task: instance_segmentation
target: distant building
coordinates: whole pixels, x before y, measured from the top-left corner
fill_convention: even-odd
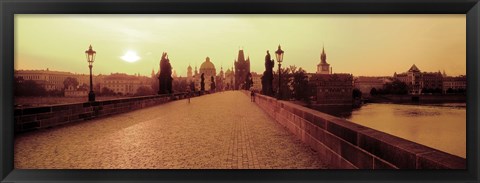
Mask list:
[[[225,79],[225,75],[223,71],[223,67],[221,67],[221,69],[219,73],[215,78],[216,88],[215,90],[218,91],[223,91],[225,86],[224,87]]]
[[[315,93],[314,94],[315,99],[315,103],[321,105],[353,105],[353,76],[350,74],[340,74],[334,73],[336,74],[318,74],[312,75],[309,79],[309,84]]]
[[[466,91],[467,80],[465,75],[457,76],[456,77],[448,76],[444,75],[446,76],[443,79],[443,93],[449,93],[449,90],[453,92],[460,90]]]
[[[138,88],[142,87],[142,86],[151,88],[151,78],[145,77],[147,76],[132,75],[128,75],[124,73],[114,73],[109,75],[104,78],[104,82],[100,84],[100,88],[103,89],[104,87],[109,89],[113,91],[118,94],[125,95],[133,95],[137,92]]]
[[[194,74],[192,80],[193,78],[195,89],[195,91],[200,91],[200,75],[198,74],[198,70],[196,65],[195,67]]]
[[[331,65],[326,62],[326,54],[324,50],[324,48],[323,47],[322,52],[320,57],[321,61],[317,66],[317,72],[315,73],[320,74],[332,74],[332,68],[329,66]]]
[[[211,87],[211,79],[212,75],[215,79],[216,75],[216,71],[215,66],[211,61],[209,57],[206,57],[206,60],[201,64],[199,72],[195,75],[195,80],[196,90],[198,91],[202,88],[200,87],[201,79],[201,74],[203,73],[204,75],[205,91],[210,91]]]
[[[373,88],[378,91],[378,90],[383,89],[384,85],[386,82],[387,81],[386,77],[374,77],[364,76],[354,77],[354,88],[358,89],[362,92],[362,96],[369,96]]]
[[[191,82],[193,78],[192,67],[189,65],[187,68],[187,82],[190,83]]]
[[[433,91],[440,93],[442,93],[443,89],[443,77],[440,71],[436,72],[426,72],[422,73],[422,90]]]
[[[251,89],[255,90],[256,91],[261,92],[262,90],[262,85],[261,80],[262,74],[258,74],[255,72],[250,73],[252,74],[253,85]]]
[[[84,97],[88,96],[89,90],[85,88],[77,88],[71,85],[65,89],[64,94],[65,97]]]
[[[353,78],[352,74],[342,73],[333,73],[332,69],[326,60],[326,55],[324,47],[320,56],[321,62],[317,66],[317,72],[314,74],[307,74],[308,82],[309,87],[311,91],[309,92],[312,94],[314,102],[312,103],[319,105],[353,105]]]
[[[407,84],[409,91],[410,94],[415,94],[413,95],[421,94],[423,89],[424,90],[432,90],[430,91],[437,90],[441,92],[441,91],[443,87],[443,75],[439,72],[441,71],[435,72],[421,72],[415,64],[411,66],[411,67],[407,72],[401,73],[400,74],[394,73],[394,78]]]
[[[89,75],[81,74],[76,74],[68,72],[56,71],[51,71],[47,68],[46,70],[18,70],[14,71],[14,78],[21,78],[24,80],[32,80],[36,82],[36,83],[40,85],[48,91],[52,91],[55,90],[60,91],[65,89],[64,82],[67,77],[71,77],[77,79],[80,85],[86,84],[89,85]],[[96,80],[102,77],[93,76],[94,85],[98,81]]]
[[[235,76],[235,89],[243,89],[246,79],[248,73],[250,73],[250,61],[249,57],[246,59],[245,60],[244,52],[243,50],[239,50],[238,56],[237,60],[234,61],[235,68],[234,72]]]
[[[225,90],[232,90],[234,89],[235,79],[235,75],[233,67],[231,68],[233,69],[227,69],[226,73],[225,71],[225,75],[224,86]]]

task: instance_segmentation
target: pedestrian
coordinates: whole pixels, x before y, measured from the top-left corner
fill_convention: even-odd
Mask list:
[[[255,102],[255,94],[254,90],[251,90],[251,102]]]
[[[191,95],[190,97],[191,93],[191,92],[189,88],[187,88],[187,92],[186,96],[189,104],[190,102],[190,101]]]

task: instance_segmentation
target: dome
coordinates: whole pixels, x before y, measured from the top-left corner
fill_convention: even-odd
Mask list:
[[[215,67],[213,63],[209,61],[211,60],[209,59],[211,58],[207,57],[205,62],[202,63],[200,67],[200,70],[211,69],[215,69]]]

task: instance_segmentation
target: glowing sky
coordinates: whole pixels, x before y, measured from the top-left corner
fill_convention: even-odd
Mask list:
[[[97,53],[93,69],[94,74],[107,74],[117,72],[132,74],[150,75],[152,69],[158,70],[162,52],[168,52],[172,66],[178,75],[185,76],[187,65],[198,66],[209,56],[219,72],[221,65],[224,70],[231,67],[240,47],[244,49],[246,56],[250,56],[252,72],[263,73],[265,53],[269,49],[272,54],[280,43],[285,52],[283,66],[293,65],[304,68],[308,72],[315,72],[323,45],[327,54],[327,61],[336,73],[351,73],[356,76],[364,75],[391,76],[395,72],[404,72],[414,64],[422,71],[445,71],[449,75],[464,75],[466,71],[466,22],[465,15],[15,15],[15,69],[46,69],[88,74],[88,65],[84,53],[90,44]],[[127,62],[121,59],[130,51],[136,52],[139,59],[134,62]]]

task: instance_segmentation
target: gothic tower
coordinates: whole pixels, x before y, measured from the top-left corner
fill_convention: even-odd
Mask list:
[[[317,65],[317,72],[315,73],[320,74],[331,74],[331,70],[330,63],[329,65],[326,61],[326,54],[324,50],[324,48],[323,47],[322,52],[320,57],[321,61],[320,64]]]
[[[243,86],[245,85],[245,81],[248,73],[250,73],[250,61],[249,57],[245,60],[244,52],[243,50],[239,50],[237,60],[234,61],[235,69],[234,71],[235,75],[235,83],[234,88],[238,90],[239,89],[244,89]]]

